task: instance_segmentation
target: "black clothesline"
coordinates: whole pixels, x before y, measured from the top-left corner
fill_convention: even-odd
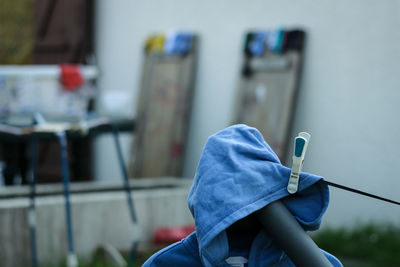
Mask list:
[[[399,205],[400,205],[400,202],[395,201],[387,198],[385,198],[372,194],[356,189],[345,186],[331,182],[324,180],[321,181],[330,186],[331,186],[344,190],[348,191],[362,195],[373,198],[377,199],[394,204]]]

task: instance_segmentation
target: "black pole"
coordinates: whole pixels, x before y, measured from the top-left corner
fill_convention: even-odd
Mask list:
[[[264,227],[265,231],[276,241],[296,266],[303,267],[307,267],[311,266],[316,267],[331,267],[332,265],[319,248],[304,230],[281,201],[275,201],[255,213],[259,220]]]

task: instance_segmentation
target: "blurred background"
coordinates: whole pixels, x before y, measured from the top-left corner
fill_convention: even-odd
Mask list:
[[[282,163],[290,167],[294,138],[298,132],[307,131],[312,135],[303,170],[322,176],[330,181],[398,201],[400,182],[396,164],[399,160],[400,119],[397,110],[400,97],[400,2],[395,0],[381,1],[260,1],[231,1],[75,0],[71,1],[7,0],[0,4],[0,243],[0,266],[34,266],[35,252],[39,265],[54,266],[69,257],[68,265],[73,266],[70,255],[78,255],[81,264],[91,261],[93,253],[100,250],[116,264],[121,263],[112,251],[125,252],[137,241],[139,254],[144,260],[149,252],[190,232],[193,221],[186,204],[186,199],[204,144],[209,136],[234,123],[245,123],[258,128],[280,157]],[[349,261],[349,266],[397,266],[394,254],[398,254],[400,214],[397,206],[331,187],[330,204],[324,217],[319,241],[330,251]],[[63,167],[61,132],[66,132],[68,174]],[[367,249],[362,252],[354,247],[342,252],[340,245],[353,239]],[[36,253],[32,242],[32,224],[36,233]],[[65,210],[70,195],[71,215]],[[129,195],[133,197],[133,210],[130,205]],[[394,245],[385,248],[382,243]]]

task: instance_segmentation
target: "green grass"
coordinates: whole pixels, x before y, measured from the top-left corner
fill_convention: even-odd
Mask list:
[[[367,224],[365,225],[360,225],[353,229],[339,228],[341,229],[325,229],[316,234],[313,238],[318,245],[320,247],[336,256],[343,261],[345,266],[400,266],[400,228],[390,225]]]
[[[332,229],[326,229],[319,231],[312,237],[319,247],[338,257],[346,267],[363,267],[382,266],[389,267],[400,266],[400,227],[396,227],[392,225],[367,224],[365,225],[360,225],[356,228],[350,229],[346,228]],[[145,250],[139,251],[133,265],[134,267],[141,266],[150,256],[162,247],[152,247]],[[80,262],[79,267],[111,267],[113,266],[106,262],[98,255],[94,254],[92,258],[89,262]],[[121,252],[125,259],[128,259],[128,253]],[[64,261],[58,267],[65,267]]]
[[[102,255],[102,254],[97,251],[93,253],[93,254],[90,260],[84,261],[79,259],[78,267],[114,267],[115,265],[111,262],[106,260]],[[145,261],[152,255],[159,250],[164,247],[158,246],[156,247],[152,247],[145,250],[141,250],[137,251],[137,255],[135,257],[132,267],[138,267],[142,266]],[[64,259],[55,265],[49,263],[39,264],[39,266],[48,267],[55,267],[53,266],[62,267],[67,267],[66,263],[66,259]],[[122,251],[121,254],[127,263],[129,259],[129,251]]]
[[[154,246],[156,247],[152,247],[145,249],[147,250],[139,250],[137,253],[137,254],[133,263],[133,267],[138,267],[142,266],[145,261],[155,253],[159,250],[163,248],[162,246]],[[129,258],[129,252],[122,252],[122,254],[126,261],[128,262]],[[99,267],[101,266],[97,266],[95,267]]]

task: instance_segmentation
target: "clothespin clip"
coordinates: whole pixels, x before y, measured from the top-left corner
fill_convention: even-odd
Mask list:
[[[310,140],[311,136],[309,133],[305,132],[300,132],[296,138],[295,139],[294,148],[294,152],[292,165],[291,172],[287,188],[287,191],[291,194],[297,193],[298,187],[299,178],[303,164],[304,159],[308,144]]]

